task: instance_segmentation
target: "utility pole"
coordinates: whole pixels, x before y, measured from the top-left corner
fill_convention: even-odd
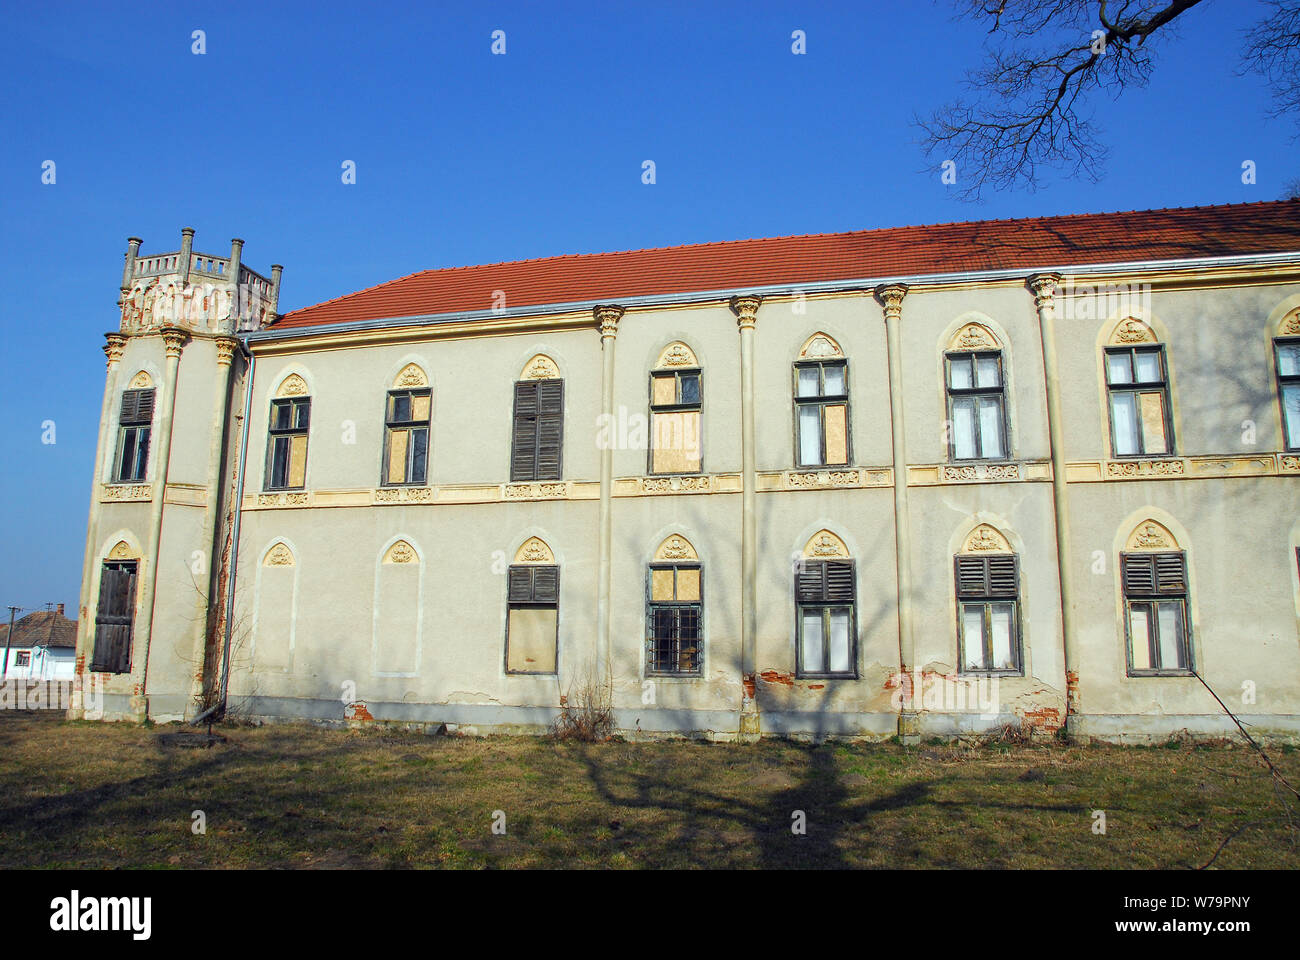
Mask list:
[[[0,677],[7,676],[7,668],[10,656],[10,651],[12,636],[12,632],[15,614],[21,607],[13,605],[9,605],[10,616],[9,627],[6,637],[5,651],[3,664],[0,664]]]

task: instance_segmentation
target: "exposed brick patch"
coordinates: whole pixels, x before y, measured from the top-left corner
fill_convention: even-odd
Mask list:
[[[357,702],[345,706],[345,718],[349,720],[362,721],[374,721],[375,719],[363,702]]]
[[[760,677],[765,683],[774,684],[779,684],[790,686],[794,686],[794,679],[793,674],[787,673],[783,673],[770,669],[760,673]]]

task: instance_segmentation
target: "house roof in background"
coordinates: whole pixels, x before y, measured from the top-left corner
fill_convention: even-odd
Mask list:
[[[10,645],[15,648],[51,647],[56,648],[76,648],[77,622],[68,619],[57,611],[39,611],[27,615],[16,621],[13,628],[13,638]],[[0,624],[0,646],[6,642],[9,628],[8,623]]]

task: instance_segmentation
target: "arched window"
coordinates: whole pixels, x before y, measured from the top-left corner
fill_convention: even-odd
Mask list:
[[[271,490],[301,489],[305,484],[305,476],[311,403],[306,382],[297,374],[291,374],[281,383],[271,404],[268,438],[266,489]]]
[[[703,586],[702,567],[695,549],[685,537],[673,535],[663,540],[647,570],[647,632],[646,674],[666,676],[701,676],[703,668]]]
[[[546,355],[538,354],[525,365],[514,391],[513,426],[510,476],[512,481],[560,480],[562,467],[563,409],[563,383],[556,363]]]
[[[799,677],[856,677],[856,588],[855,565],[843,541],[829,530],[822,530],[808,541],[795,573],[796,613],[796,672]]]
[[[794,389],[796,448],[796,462],[800,467],[848,465],[851,455],[849,433],[849,394],[846,359],[839,345],[825,333],[816,333],[804,344],[794,365]]]
[[[1153,519],[1140,522],[1131,533],[1121,554],[1121,572],[1128,645],[1128,675],[1135,676],[1188,675],[1192,671],[1186,555],[1168,528]]]
[[[702,468],[702,437],[701,430],[702,378],[699,363],[693,351],[681,341],[674,341],[662,351],[650,378],[651,444],[649,472],[653,474],[699,473]]]
[[[128,389],[123,392],[119,420],[117,452],[113,473],[114,482],[141,482],[146,476],[152,422],[155,403],[155,391],[152,380],[146,372],[140,370],[131,381]]]
[[[969,323],[962,327],[949,343],[945,355],[950,460],[976,460],[1005,459],[1008,455],[1006,406],[1001,346],[994,335],[980,323]]]
[[[1289,451],[1300,450],[1300,309],[1288,314],[1279,325],[1278,334],[1274,341],[1279,400],[1281,408],[1285,449]]]
[[[506,671],[512,674],[555,674],[557,669],[559,578],[559,567],[549,546],[538,537],[530,537],[519,549],[507,572],[507,620]]]
[[[400,372],[386,398],[384,451],[381,485],[422,485],[426,482],[429,450],[429,433],[431,410],[431,392],[426,374],[418,365],[410,363]]]
[[[989,524],[980,524],[967,536],[960,553],[954,558],[958,625],[959,662],[963,673],[1018,674],[1022,672],[1022,647],[1020,633],[1018,559],[1005,536]]]
[[[1175,452],[1169,408],[1169,392],[1165,349],[1149,326],[1139,320],[1131,318],[1118,323],[1104,352],[1112,449],[1114,457],[1165,455]]]

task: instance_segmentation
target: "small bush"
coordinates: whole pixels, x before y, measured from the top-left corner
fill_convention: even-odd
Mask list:
[[[571,686],[569,695],[562,695],[560,699],[560,713],[553,723],[551,733],[554,738],[560,740],[574,739],[586,742],[603,742],[610,739],[615,728],[612,701],[612,684],[598,679],[589,673],[578,685],[576,694]]]

